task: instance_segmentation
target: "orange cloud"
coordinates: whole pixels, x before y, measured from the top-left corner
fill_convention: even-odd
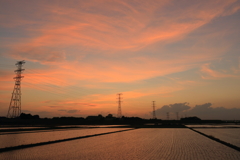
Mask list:
[[[94,4],[88,2],[79,4],[79,7],[85,6],[89,8],[83,9],[72,7],[50,5],[43,11],[53,16],[46,17],[49,22],[37,29],[28,28],[29,31],[39,33],[28,40],[17,44],[12,54],[28,58],[30,60],[37,60],[41,62],[45,62],[53,60],[61,60],[65,58],[60,56],[62,51],[67,47],[72,46],[76,47],[80,50],[83,48],[92,48],[99,49],[107,53],[122,50],[127,50],[131,51],[136,50],[153,43],[157,42],[177,39],[188,33],[189,33],[207,23],[214,18],[221,15],[224,11],[226,7],[234,3],[236,1],[223,1],[220,3],[213,1],[194,5],[184,6],[184,12],[178,8],[167,17],[163,16],[165,14],[163,7],[171,7],[171,2],[167,1],[159,2],[155,1],[147,3],[144,2],[135,4],[133,3],[121,1],[122,2],[114,1],[111,3],[108,1],[99,1]],[[92,8],[95,12],[91,12]],[[100,2],[101,7],[98,6]]]
[[[26,79],[25,81],[30,83],[32,81],[33,84],[42,83],[52,83],[52,84],[64,86],[77,84],[79,80],[85,80],[95,82],[132,82],[150,78],[176,72],[182,71],[190,67],[189,65],[175,66],[178,62],[177,60],[175,64],[173,61],[165,62],[160,61],[152,59],[143,59],[139,60],[132,60],[132,63],[126,63],[121,65],[121,62],[101,61],[93,61],[93,64],[89,64],[85,63],[84,64],[67,62],[61,66],[54,69],[39,71],[35,71],[38,73],[28,73],[27,68],[25,73]],[[164,70],[159,70],[156,68],[164,68]],[[31,72],[35,72],[32,69]],[[142,66],[147,66],[143,68],[142,67]],[[173,65],[171,66],[171,62]],[[141,70],[138,69],[142,68]]]

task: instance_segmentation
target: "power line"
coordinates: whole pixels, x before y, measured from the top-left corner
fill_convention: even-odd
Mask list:
[[[77,87],[75,86],[71,86],[63,80],[56,78],[52,74],[49,76],[45,74],[44,76],[43,73],[36,70],[29,69],[24,72],[27,73],[28,79],[31,79],[31,81],[29,82],[24,81],[23,86],[27,86],[34,89],[44,91],[42,92],[47,92],[56,96],[67,98],[75,99],[80,97],[77,95],[83,96],[89,94],[94,94],[94,92],[88,91],[82,92],[78,92]],[[11,66],[13,65],[0,64],[0,65],[5,66]],[[54,78],[54,80],[51,80],[51,78]],[[56,83],[57,81],[58,85]]]
[[[58,94],[69,94],[70,91],[71,93],[72,91],[73,95],[83,95],[83,93],[82,92],[78,92],[77,88],[76,87],[68,86],[67,86],[63,88],[62,86],[58,85],[56,85],[56,81],[55,80],[53,81],[44,79],[44,77],[50,78],[49,77],[41,75],[37,79],[41,79],[41,81],[36,80],[32,80],[31,82],[35,82],[34,86],[35,85],[40,85],[44,87],[43,89],[41,88],[39,89],[44,91],[45,89],[48,90],[52,90],[60,92],[62,92]],[[34,77],[32,78],[36,79],[36,76],[35,74],[34,76],[28,75],[30,77]],[[25,82],[25,84],[27,83],[31,85],[32,83]],[[88,94],[90,94],[93,92],[89,93],[88,91]],[[61,82],[63,81],[59,81],[57,82]],[[75,97],[76,97],[76,96],[72,96]],[[86,91],[85,92],[86,94]]]
[[[64,98],[76,99],[76,98],[80,99],[79,98],[78,94],[80,93],[76,94],[71,94],[67,92],[68,91],[60,88],[57,88],[59,89],[50,86],[41,84],[40,86],[35,84],[28,83],[24,83],[24,87],[25,85],[31,88],[32,89],[34,89],[39,90],[43,92],[47,92],[56,96],[58,96]],[[61,92],[63,93],[58,93]]]
[[[76,91],[76,86],[69,86],[69,84],[64,81],[58,79],[52,76],[43,75],[43,73],[35,70],[29,69],[25,72],[30,74],[27,76],[30,78],[32,78],[31,82],[23,82],[25,83],[23,84],[29,83],[30,85],[32,81],[33,82],[38,83],[42,83],[40,84],[48,87],[46,88],[57,90],[61,92],[65,92],[66,95],[66,92],[74,92],[74,94],[80,94],[82,95],[84,93]],[[85,93],[92,94],[95,92],[85,91]],[[11,66],[12,65],[0,64],[1,65],[7,66]],[[60,86],[66,86],[68,87],[64,89]],[[62,85],[56,85],[56,81],[57,82]],[[55,78],[54,80],[50,80],[49,78]],[[34,80],[34,79],[38,79],[39,80]],[[35,78],[38,77],[40,78]],[[42,90],[41,88],[40,90]]]
[[[78,94],[80,94],[78,93],[82,94],[82,92],[78,92],[76,89],[76,86],[68,86],[67,85],[69,84],[65,82],[57,79],[53,80],[55,81],[51,80],[47,80],[43,77],[50,78],[49,76],[39,75],[40,78],[41,76],[41,80],[40,82],[44,85],[48,85],[50,87],[49,85],[53,85],[55,87],[59,87],[57,88],[61,90],[63,88],[58,85],[56,85],[56,82],[63,83],[61,84],[66,85],[67,87],[67,89],[63,90],[66,91],[74,92]],[[35,71],[31,71],[33,72],[29,72],[35,74]],[[94,92],[90,92],[88,91],[89,94],[91,94]],[[38,82],[39,84],[39,81],[32,81],[34,82]],[[36,78],[35,76],[37,75],[34,75],[34,78]],[[39,77],[38,79],[40,79]],[[86,94],[86,91],[85,92]]]
[[[32,90],[32,88],[45,92],[47,92],[56,96],[59,96],[65,98],[69,98],[64,95],[62,94],[57,94],[57,93],[53,91],[49,91],[45,86],[41,86],[41,87],[31,84],[25,84],[22,86],[26,86],[31,87]]]

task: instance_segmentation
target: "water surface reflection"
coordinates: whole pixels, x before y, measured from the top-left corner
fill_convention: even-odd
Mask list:
[[[214,159],[223,160],[240,160],[240,152],[232,149],[217,142],[211,140],[193,131],[186,128],[182,129],[176,128],[162,128],[160,129],[139,129],[116,133],[88,138],[41,146],[18,150],[0,153],[2,159],[51,159],[51,160],[74,159],[88,160],[95,159],[115,159],[150,160],[148,159],[157,160],[161,159],[168,160],[176,159],[181,160],[191,159],[196,160]]]

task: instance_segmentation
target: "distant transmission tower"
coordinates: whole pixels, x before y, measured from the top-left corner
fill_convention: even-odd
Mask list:
[[[118,98],[117,97],[118,101],[118,107],[117,118],[121,118],[122,116],[121,108],[121,104],[122,100],[121,102],[122,98],[121,97],[122,93],[117,94]]]
[[[24,76],[21,75],[22,73],[25,69],[22,69],[22,67],[25,62],[24,60],[22,61],[17,61],[17,63],[15,64],[17,68],[18,69],[14,71],[16,75],[14,78],[15,79],[15,83],[14,88],[13,90],[11,99],[7,116],[9,118],[15,118],[20,116],[21,112],[21,80]]]
[[[179,116],[177,111],[176,113],[176,117],[178,121],[179,120]]]
[[[169,112],[167,112],[167,120],[169,120]]]
[[[156,118],[155,107],[155,101],[151,101],[153,102],[153,119],[158,119]]]

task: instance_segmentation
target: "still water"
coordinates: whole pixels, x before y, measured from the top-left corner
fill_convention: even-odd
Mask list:
[[[53,130],[33,131],[30,132],[32,133],[28,133],[28,130],[26,133],[22,132],[21,131],[19,135],[17,131],[16,134],[6,134],[0,135],[0,148],[16,146],[28,144],[32,144],[36,143],[52,141],[57,140],[83,136],[90,135],[98,134],[102,133],[111,132],[122,130],[126,130],[126,128],[93,128],[91,129],[71,129]]]
[[[103,160],[109,159],[113,160],[117,159],[130,160],[160,160],[158,159],[167,160],[185,160],[189,159],[194,160],[240,160],[240,152],[225,146],[219,143],[209,139],[187,128],[178,129],[168,128],[149,128],[147,129],[137,129],[104,135],[81,139],[35,147],[0,153],[1,160],[9,159],[13,160],[18,159],[41,159],[62,160],[69,159],[94,160],[98,159]],[[58,132],[60,133],[55,135],[61,136],[62,132]]]
[[[226,124],[228,125],[224,124],[207,124],[209,125],[204,124],[202,125],[186,125],[187,127],[192,128],[240,128],[240,125],[232,124]]]
[[[228,143],[230,143],[236,146],[240,147],[240,128],[221,128],[215,129],[210,128],[206,129],[194,129],[201,132],[207,135],[209,135],[219,139]]]

